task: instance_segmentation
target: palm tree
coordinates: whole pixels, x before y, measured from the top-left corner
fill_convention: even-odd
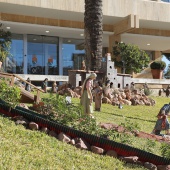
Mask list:
[[[102,37],[103,31],[102,22],[103,18],[102,11],[102,0],[85,0],[85,4],[84,23],[84,28],[85,44],[86,62],[86,66],[87,70],[91,70],[95,71],[100,69],[101,68],[102,52]]]

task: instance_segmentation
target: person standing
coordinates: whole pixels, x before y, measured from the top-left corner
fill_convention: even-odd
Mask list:
[[[101,83],[97,82],[96,87],[94,90],[95,100],[95,111],[99,111],[100,113],[101,109],[102,100],[103,94],[103,90],[101,86],[100,88],[100,84]]]
[[[88,115],[92,117],[93,109],[92,103],[93,101],[92,91],[91,91],[93,87],[93,80],[95,80],[97,76],[95,73],[93,73],[85,79],[83,83],[81,93],[81,97],[80,104],[82,105],[84,114]]]
[[[55,81],[54,81],[52,85],[52,93],[56,93],[57,91],[57,85]]]
[[[27,83],[26,82],[25,89],[25,90],[31,92],[31,85]],[[30,83],[31,83],[31,81],[29,77],[28,77],[26,81]]]
[[[45,79],[42,83],[41,89],[42,88],[43,89],[46,94],[47,92],[47,88],[48,84],[46,83],[48,83],[48,79],[46,77]]]

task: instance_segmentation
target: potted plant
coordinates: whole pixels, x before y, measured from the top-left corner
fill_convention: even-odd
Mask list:
[[[154,79],[162,79],[163,71],[165,69],[166,65],[167,64],[163,61],[155,61],[151,63],[150,66],[153,78]]]

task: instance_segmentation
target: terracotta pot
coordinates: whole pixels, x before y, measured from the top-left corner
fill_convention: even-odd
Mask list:
[[[151,69],[151,74],[152,72],[153,79],[162,79],[163,74],[163,70],[155,69]]]

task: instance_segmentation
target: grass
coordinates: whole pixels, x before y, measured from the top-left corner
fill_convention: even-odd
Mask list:
[[[22,169],[27,170],[71,170],[128,170],[142,170],[145,168],[134,165],[126,164],[116,159],[106,156],[102,156],[94,154],[88,151],[84,151],[77,149],[73,146],[60,142],[54,138],[47,135],[38,131],[32,131],[25,129],[22,125],[16,126],[14,122],[7,118],[0,116],[0,169],[5,170],[18,170]],[[155,124],[157,114],[159,110],[165,103],[169,103],[169,98],[161,97],[153,97],[156,102],[156,106],[128,106],[124,105],[122,110],[117,108],[119,107],[106,104],[102,105],[102,112],[94,112],[97,122],[107,122],[117,124],[125,123],[127,127],[129,122],[131,126],[131,121],[136,123],[140,126],[141,130],[147,132],[151,132]],[[140,139],[136,138],[128,138],[123,135],[121,139],[117,138],[116,140],[120,140],[120,142],[131,143],[137,147],[141,147],[146,150],[150,149],[152,153],[153,152],[159,155],[161,154],[159,149],[160,147],[160,143],[147,140]],[[79,99],[71,99],[74,104],[79,104]],[[48,94],[44,94],[43,93],[44,97],[48,97]],[[157,150],[154,149],[156,145]]]
[[[119,125],[123,124],[128,128],[136,129],[144,132],[151,133],[155,125],[155,123],[157,119],[156,115],[157,115],[160,109],[164,104],[169,103],[169,98],[165,97],[156,97],[152,96],[151,98],[152,98],[156,101],[156,105],[154,106],[144,106],[140,105],[136,106],[131,106],[123,105],[123,109],[119,109],[117,106],[113,106],[109,104],[102,104],[101,112],[94,112],[94,115],[98,123],[102,122],[103,123],[111,123]],[[162,156],[161,151],[161,143],[159,142],[146,139],[137,138],[133,136],[122,134],[122,135],[117,137],[113,136],[111,139],[115,140],[115,141],[123,143],[152,153]],[[73,99],[73,103],[79,103],[79,99]]]
[[[170,99],[166,97],[153,97],[152,95],[152,98],[156,101],[156,105],[154,106],[147,106],[143,105],[133,106],[123,105],[123,109],[119,109],[117,106],[113,106],[109,104],[102,104],[101,111],[102,112],[94,112],[94,116],[96,117],[98,123],[99,122],[104,122],[118,124],[125,123],[126,120],[137,123],[140,127],[142,132],[143,131],[149,133],[151,132],[155,124],[155,122],[157,119],[156,115],[157,115],[161,107],[165,104],[170,102]],[[73,99],[73,102],[77,103],[80,101],[77,99]]]
[[[14,122],[8,119],[9,118],[0,117],[0,158],[1,156],[0,163],[0,169],[5,170],[65,170],[88,170],[86,169],[93,170],[130,170],[132,169],[141,170],[144,168],[139,166],[131,165],[127,165],[129,164],[124,165],[124,163],[116,159],[106,156],[101,156],[94,154],[90,152],[77,149],[73,146],[61,142],[52,137],[38,131],[34,131],[26,130],[22,125],[16,126]]]

